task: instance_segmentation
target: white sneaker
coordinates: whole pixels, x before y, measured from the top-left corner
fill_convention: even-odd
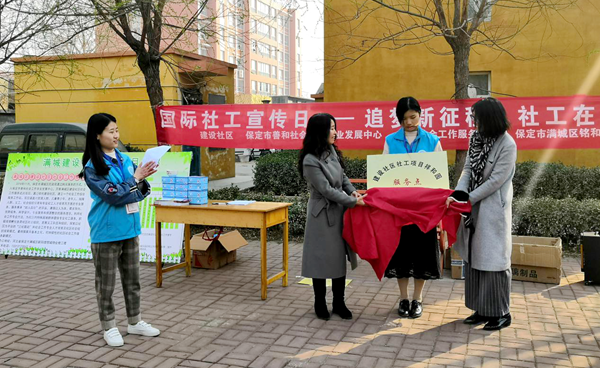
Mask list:
[[[159,335],[161,331],[153,327],[149,324],[143,321],[141,321],[134,325],[128,325],[128,333],[131,334],[141,335],[150,337],[154,337]]]
[[[124,342],[122,337],[117,327],[114,327],[104,332],[104,339],[109,346],[114,347],[119,347],[124,345]]]

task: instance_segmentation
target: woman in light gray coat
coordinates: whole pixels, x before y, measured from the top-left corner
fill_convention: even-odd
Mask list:
[[[506,132],[510,127],[505,110],[501,103],[493,98],[486,98],[474,104],[472,108],[472,117],[477,129],[471,137],[468,154],[464,168],[454,193],[448,200],[448,204],[454,200],[469,200],[472,206],[472,211],[461,223],[454,246],[465,262],[465,305],[475,313],[463,321],[467,324],[476,324],[487,322],[483,329],[490,330],[497,330],[507,327],[511,324],[510,305],[512,235],[511,237],[513,188],[512,181],[515,171],[517,148],[514,139]]]
[[[299,156],[299,173],[307,180],[310,192],[307,214],[302,263],[302,276],[312,278],[315,297],[314,308],[318,318],[328,320],[330,316],[326,302],[326,279],[332,279],[333,302],[333,312],[344,319],[352,319],[352,313],[347,309],[344,300],[346,269],[346,257],[350,260],[354,269],[356,265],[356,256],[342,238],[343,215],[346,208],[364,204],[363,197],[358,194],[343,171],[343,163],[340,159],[341,154],[334,144],[336,137],[336,121],[330,114],[321,113],[314,115],[309,119],[302,149]]]

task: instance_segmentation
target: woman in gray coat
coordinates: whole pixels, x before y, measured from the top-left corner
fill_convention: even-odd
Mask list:
[[[454,200],[471,201],[472,213],[464,218],[457,235],[457,241],[454,246],[465,262],[465,305],[475,313],[463,321],[467,324],[477,324],[485,322],[484,330],[498,330],[511,325],[510,305],[511,275],[510,271],[512,244],[511,228],[512,224],[512,206],[513,190],[512,181],[515,171],[517,148],[514,139],[506,132],[510,127],[505,110],[501,103],[493,98],[486,98],[474,104],[472,108],[472,117],[477,129],[471,137],[467,159],[455,192],[448,200],[448,204]]]
[[[347,257],[356,268],[356,256],[342,238],[343,215],[346,207],[352,208],[356,205],[364,205],[363,197],[358,194],[343,171],[343,163],[340,159],[341,154],[334,144],[336,137],[336,120],[329,114],[321,113],[314,115],[309,119],[302,149],[299,156],[299,173],[307,180],[310,193],[305,231],[302,264],[302,276],[312,278],[315,297],[314,308],[318,318],[328,320],[330,316],[326,302],[326,279],[332,279],[333,301],[333,312],[344,319],[352,319],[352,314],[345,305],[344,298]]]

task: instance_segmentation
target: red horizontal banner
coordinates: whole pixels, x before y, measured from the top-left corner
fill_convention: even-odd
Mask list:
[[[342,149],[383,149],[385,136],[398,130],[401,126],[395,115],[396,101],[382,102],[317,103],[299,104],[221,105],[164,106],[157,109],[156,127],[159,144],[176,144],[207,147],[230,148],[300,149],[308,119],[315,113],[324,112],[332,114],[337,120],[338,139],[337,144]],[[600,96],[572,96],[563,97],[501,98],[512,126],[510,133],[515,139],[520,150],[556,148],[600,148]],[[463,100],[422,100],[421,126],[441,138],[442,147],[446,150],[467,149],[470,135],[474,128],[471,118],[471,107],[478,99]]]

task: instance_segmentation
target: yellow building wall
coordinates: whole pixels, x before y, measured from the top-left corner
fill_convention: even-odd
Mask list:
[[[19,87],[16,97],[16,123],[54,122],[67,122],[86,123],[92,114],[104,111],[116,117],[119,126],[121,142],[144,149],[157,145],[155,124],[145,85],[145,80],[137,65],[133,56],[120,57],[101,57],[81,59],[69,59],[39,62],[33,64],[15,63],[15,85]],[[201,152],[203,173],[213,180],[235,176],[235,154],[233,149],[214,151],[203,148]],[[179,105],[181,100],[178,83],[164,62],[161,66],[161,80],[165,105]],[[209,79],[208,84],[214,91],[225,86],[227,103],[234,103],[233,69],[228,76]],[[184,60],[180,55],[166,54],[172,64],[177,65]],[[172,151],[181,151],[181,146],[173,146]]]
[[[139,70],[133,56],[64,60],[40,62],[34,65],[15,64],[15,85],[19,87],[16,96],[16,123],[52,122],[67,122],[86,123],[91,115],[100,112],[105,112],[115,116],[119,125],[122,142],[143,148],[147,148],[156,145],[156,131],[143,76]],[[178,87],[165,65],[161,65],[161,81],[166,104],[179,104]]]
[[[516,60],[509,55],[483,46],[476,46],[471,50],[470,63],[471,72],[491,72],[491,89],[495,92],[513,95],[518,97],[535,96],[565,96],[577,94],[600,95],[600,82],[592,71],[600,66],[600,10],[593,0],[578,0],[577,5],[561,10],[558,14],[550,11],[548,21],[541,17],[535,20],[509,43],[510,52],[521,59]],[[352,64],[336,63],[346,47],[361,41],[347,37],[350,24],[358,27],[353,32],[360,35],[379,36],[391,30],[383,26],[385,19],[396,20],[397,15],[394,11],[380,10],[368,17],[363,16],[369,12],[363,9],[362,16],[351,23],[339,22],[340,15],[352,16],[357,10],[345,0],[328,0],[325,7],[325,102],[370,101],[394,101],[403,96],[411,95],[418,99],[451,99],[454,93],[453,55],[436,55],[423,45],[411,46],[394,50],[383,48],[376,48]],[[600,150],[555,150],[551,151],[519,151],[519,160],[542,160],[557,161],[577,165],[600,165]],[[526,20],[525,13],[493,7],[492,22],[486,24],[486,28],[508,23],[520,16]],[[442,53],[451,51],[445,40],[438,38],[426,44],[429,48]],[[344,152],[348,157],[362,157],[379,151]],[[449,151],[449,161],[453,163],[455,155]],[[413,4],[417,5],[424,0],[415,0]]]

